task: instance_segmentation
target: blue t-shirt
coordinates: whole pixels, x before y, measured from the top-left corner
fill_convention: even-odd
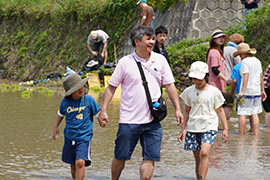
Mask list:
[[[66,125],[64,131],[64,136],[73,141],[79,141],[83,140],[86,141],[90,141],[92,137],[93,133],[92,128],[93,130],[93,116],[97,114],[100,110],[100,107],[91,95],[85,95],[80,99],[75,100],[71,98],[63,98],[60,105],[59,112],[60,114],[65,115],[66,121]]]
[[[238,63],[238,64],[234,66],[231,74],[231,79],[236,79],[236,94],[238,94],[240,92],[241,78],[240,72],[241,64],[242,63]]]

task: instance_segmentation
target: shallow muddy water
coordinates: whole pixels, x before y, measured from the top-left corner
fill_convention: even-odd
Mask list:
[[[63,95],[63,91],[59,90],[51,96],[47,96],[41,93],[33,92],[29,98],[21,98],[21,92],[0,91],[0,118],[1,122],[0,131],[0,180],[18,179],[39,180],[70,179],[70,169],[68,164],[64,164],[61,160],[61,153],[63,142],[63,136],[64,120],[60,126],[61,134],[54,142],[51,137],[54,123],[59,104]],[[232,180],[255,179],[270,179],[270,129],[266,129],[264,125],[264,116],[260,114],[260,135],[257,137],[247,134],[243,136],[237,135],[238,131],[237,116],[234,114],[229,124],[230,129],[229,134],[229,141],[225,145],[221,140],[221,134],[220,132],[212,149],[207,177],[208,180],[221,180],[228,179]],[[167,118],[162,121],[163,133],[163,137],[161,153],[161,161],[156,163],[153,179],[160,180],[195,180],[194,165],[194,161],[192,152],[183,151],[183,143],[177,142],[177,138],[180,128],[176,126],[173,108],[169,101],[169,114]],[[94,122],[94,135],[92,141],[92,166],[85,169],[87,170],[85,179],[110,180],[110,169],[114,148],[114,141],[117,133],[120,99],[114,98],[108,108],[109,122],[106,128],[99,127],[97,121]],[[137,146],[131,160],[126,162],[126,166],[121,176],[121,180],[135,180],[139,179],[139,166],[141,162],[141,147]],[[102,94],[90,93],[101,106],[102,98]]]

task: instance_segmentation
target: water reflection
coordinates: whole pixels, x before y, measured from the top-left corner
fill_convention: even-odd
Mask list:
[[[70,169],[68,164],[64,164],[61,160],[61,153],[63,142],[63,134],[64,122],[60,126],[61,136],[55,141],[51,140],[52,130],[59,104],[64,93],[60,90],[52,96],[48,96],[34,91],[29,98],[22,98],[20,92],[0,92],[0,104],[1,110],[0,117],[1,121],[0,132],[0,179],[26,179],[35,180],[70,179]],[[261,115],[260,137],[257,137],[249,135],[239,136],[237,128],[237,119],[233,119],[230,123],[229,140],[226,144],[222,143],[221,136],[219,132],[216,142],[211,150],[211,154],[207,179],[211,180],[236,179],[269,179],[270,175],[270,130],[264,128],[264,120]],[[183,150],[183,143],[178,143],[177,138],[180,128],[176,126],[176,122],[171,103],[168,103],[169,116],[162,122],[163,132],[163,137],[161,153],[161,161],[156,164],[153,179],[162,180],[174,180],[179,179],[190,180],[195,179],[194,164],[193,154]],[[86,169],[86,179],[91,179],[106,180],[110,179],[110,169],[118,123],[120,100],[119,98],[114,98],[108,108],[109,122],[105,128],[100,128],[96,120],[94,124],[94,134],[92,142],[92,166]],[[134,152],[131,160],[127,162],[121,177],[122,180],[134,180],[139,178],[139,166],[141,162],[141,149],[139,145]],[[102,101],[102,94],[91,92],[91,94],[100,105]],[[233,117],[237,117],[234,113]]]

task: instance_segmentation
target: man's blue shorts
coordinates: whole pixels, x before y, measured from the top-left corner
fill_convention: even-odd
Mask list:
[[[153,121],[147,124],[124,124],[120,123],[118,131],[116,140],[115,141],[115,148],[114,157],[118,160],[125,161],[130,159],[135,147],[139,139],[142,147],[142,152],[143,160],[160,161],[160,152],[162,136],[162,128],[159,122],[153,122]]]
[[[213,146],[215,139],[217,135],[217,131],[211,130],[201,133],[197,133],[189,132],[186,133],[184,149],[187,150],[196,151],[201,149],[201,145],[204,143],[211,144],[209,145]]]
[[[90,166],[91,164],[91,157],[90,159],[91,151],[91,140],[89,141],[77,141],[79,142],[72,141],[65,137],[64,146],[63,145],[62,156],[62,161],[69,164],[75,164],[76,160],[81,159],[85,160],[85,166]]]

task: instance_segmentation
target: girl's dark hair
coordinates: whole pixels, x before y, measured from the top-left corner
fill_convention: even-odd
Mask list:
[[[206,82],[207,84],[209,80],[209,73],[206,73],[205,77],[204,78]]]
[[[208,83],[209,77],[209,73],[206,73],[205,77],[203,78],[207,81],[205,82]],[[189,77],[190,80],[193,80],[191,79],[193,78]]]
[[[221,45],[220,49],[215,42],[214,42],[212,38],[209,43],[210,47],[207,52],[206,59],[207,61],[209,53],[211,49],[215,49],[219,51],[220,55],[225,59],[225,56],[224,58],[223,53],[224,45]]]

